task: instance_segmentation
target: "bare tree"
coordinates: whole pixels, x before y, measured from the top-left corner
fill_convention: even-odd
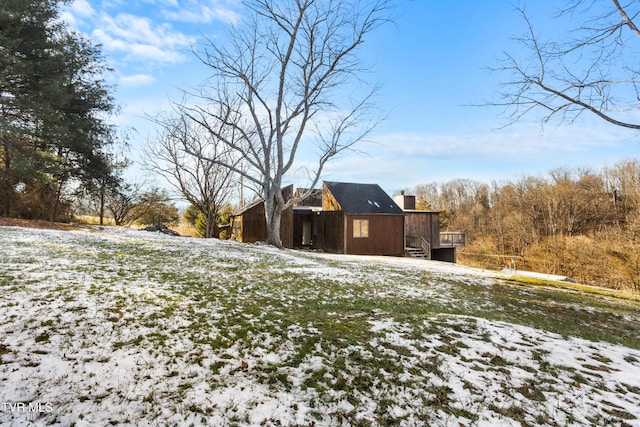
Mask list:
[[[622,162],[612,167],[605,170],[604,175],[608,192],[611,194],[619,222],[624,223],[627,221],[627,215],[633,216],[635,212],[640,212],[640,160],[635,159]]]
[[[501,100],[490,105],[504,105],[512,124],[533,113],[542,113],[543,123],[555,118],[564,123],[571,123],[584,113],[592,114],[609,123],[626,128],[640,129],[640,125],[631,113],[640,106],[639,68],[636,60],[638,53],[637,49],[640,33],[637,23],[640,12],[640,2],[611,0],[607,3],[583,0],[568,0],[555,18],[559,20],[576,18],[583,23],[567,32],[566,40],[542,40],[537,36],[532,20],[523,9],[519,9],[527,28],[527,34],[518,40],[523,49],[519,50],[529,55],[524,58],[514,53],[507,53],[502,66],[497,69],[512,76],[505,82]]]
[[[145,168],[162,176],[190,203],[195,206],[205,219],[204,238],[217,237],[219,212],[229,201],[231,195],[234,175],[233,169],[237,163],[230,149],[199,124],[185,115],[178,114],[172,117],[162,116],[157,117],[153,120],[161,127],[155,138],[148,143],[145,149]],[[222,163],[231,167],[221,166]]]
[[[143,187],[144,183],[139,182],[137,183],[125,183],[107,194],[105,202],[106,207],[110,212],[114,219],[115,225],[125,225],[129,226],[138,219],[140,213],[137,207],[140,202],[143,191]]]
[[[212,162],[229,168],[256,186],[265,203],[268,243],[280,247],[280,223],[282,211],[295,201],[283,199],[281,190],[286,174],[301,167],[297,163],[301,151],[317,156],[317,163],[307,168],[309,194],[317,184],[327,161],[365,138],[379,121],[373,118],[372,94],[376,91],[357,77],[365,70],[355,53],[366,35],[388,20],[389,0],[249,0],[244,3],[251,14],[244,24],[231,30],[228,45],[211,42],[199,56],[210,72],[209,83],[197,94],[199,106],[179,105],[185,114],[205,127],[212,136],[224,144],[243,160],[242,167],[219,158],[209,158]]]

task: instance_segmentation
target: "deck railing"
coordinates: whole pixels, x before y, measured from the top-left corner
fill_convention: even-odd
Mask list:
[[[440,232],[440,247],[449,247],[466,246],[466,234],[463,232]]]

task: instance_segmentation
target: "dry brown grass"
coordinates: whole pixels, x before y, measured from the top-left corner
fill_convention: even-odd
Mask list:
[[[191,237],[199,237],[193,225],[186,223],[182,222],[179,224],[174,224],[170,225],[171,229],[176,231],[177,232],[182,236]]]
[[[0,226],[13,226],[33,228],[63,230],[86,229],[91,229],[90,225],[99,225],[99,217],[83,215],[84,216],[77,216],[74,221],[65,223],[40,220],[23,219],[17,218],[0,217]],[[181,236],[190,237],[198,237],[195,229],[192,225],[184,223],[172,224],[168,227],[178,232]],[[105,217],[103,225],[110,226],[115,226],[113,219]],[[146,225],[135,224],[131,228],[141,228]]]
[[[90,228],[85,223],[73,222],[64,223],[60,222],[55,222],[40,220],[35,220],[15,218],[0,217],[0,226],[13,226],[46,229],[67,230],[80,229],[78,228],[86,229]]]
[[[458,263],[484,269],[499,270],[512,266],[511,261],[515,259],[517,269],[570,277],[580,283],[604,288],[640,292],[638,275],[634,268],[635,264],[633,251],[618,241],[608,240],[602,237],[581,236],[556,236],[531,245],[527,249],[524,257],[499,254],[497,248],[489,242],[477,240],[458,251]]]
[[[97,216],[85,215],[78,215],[74,217],[77,221],[85,224],[98,225],[100,225],[99,217]],[[103,225],[115,226],[115,222],[113,218],[109,218],[107,217],[103,219]]]

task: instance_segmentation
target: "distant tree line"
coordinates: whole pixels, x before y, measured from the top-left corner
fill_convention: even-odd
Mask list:
[[[599,171],[584,169],[557,169],[540,176],[528,176],[512,182],[488,184],[470,180],[454,180],[449,182],[420,185],[416,188],[419,207],[441,211],[441,226],[443,230],[466,231],[469,245],[460,252],[460,261],[484,267],[505,267],[515,261],[519,268],[569,276],[581,282],[602,286],[640,291],[640,160],[629,160]]]

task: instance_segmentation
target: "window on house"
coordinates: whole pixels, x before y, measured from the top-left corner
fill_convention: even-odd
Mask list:
[[[361,219],[360,220],[354,219],[353,222],[353,238],[369,238],[369,220],[365,220]]]

